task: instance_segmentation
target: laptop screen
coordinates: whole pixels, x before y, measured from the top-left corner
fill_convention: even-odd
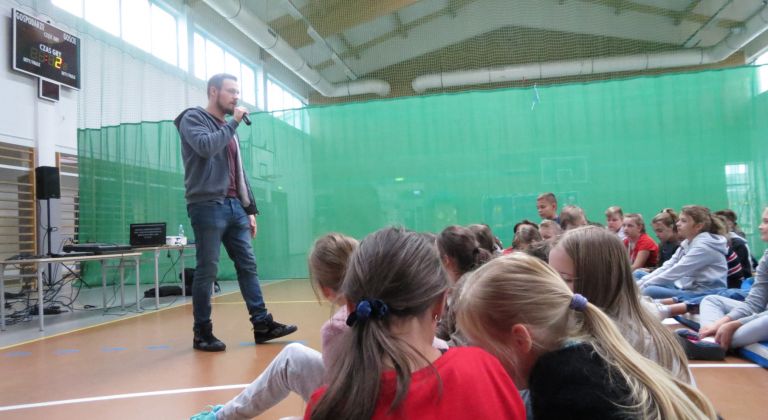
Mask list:
[[[135,247],[138,246],[158,246],[166,244],[166,223],[162,222],[163,223],[146,223],[130,224],[130,245]]]

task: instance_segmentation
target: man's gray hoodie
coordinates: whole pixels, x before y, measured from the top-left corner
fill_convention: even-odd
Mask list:
[[[727,241],[725,237],[707,232],[702,232],[691,241],[686,240],[682,242],[675,254],[659,268],[641,279],[641,288],[653,285],[665,286],[674,285],[683,290],[697,292],[726,287],[727,269],[726,256],[728,252]]]
[[[236,131],[239,123],[233,119],[222,125],[201,106],[184,110],[174,121],[181,137],[182,155],[185,171],[185,197],[188,204],[217,200],[222,200],[226,197],[229,186],[229,164],[227,152],[227,146],[233,137],[237,143],[237,157],[236,162],[237,186],[238,196],[247,214],[259,214],[247,177],[243,169],[239,143]]]

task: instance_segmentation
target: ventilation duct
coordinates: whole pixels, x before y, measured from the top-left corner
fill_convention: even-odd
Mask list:
[[[350,82],[332,84],[325,79],[305,61],[303,57],[265,23],[247,8],[243,7],[242,0],[202,0],[210,7],[226,19],[235,27],[255,42],[318,92],[327,97],[337,97],[370,94],[385,96],[390,93],[390,85],[386,81],[378,80],[361,80]]]
[[[704,65],[720,62],[739,50],[768,29],[768,4],[751,17],[742,28],[735,28],[730,35],[714,46],[701,49],[682,49],[676,51],[574,60],[532,63],[493,68],[437,73],[420,76],[412,80],[412,89],[419,94],[430,89],[514,81],[526,79],[531,80],[558,77],[596,74]]]

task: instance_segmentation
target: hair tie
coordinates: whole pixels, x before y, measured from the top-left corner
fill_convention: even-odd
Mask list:
[[[577,293],[573,295],[569,308],[577,311],[582,313],[586,309],[588,302],[587,298],[580,294]]]
[[[367,299],[365,298],[359,301],[354,311],[347,316],[346,324],[351,327],[358,323],[363,323],[372,318],[375,319],[383,319],[388,314],[389,310],[388,306],[382,301],[378,299]]]

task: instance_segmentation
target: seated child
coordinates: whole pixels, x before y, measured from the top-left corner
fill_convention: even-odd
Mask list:
[[[603,228],[588,226],[566,232],[550,253],[549,265],[556,270],[574,292],[583,295],[615,321],[625,339],[640,353],[659,364],[680,379],[686,382],[691,380],[686,358],[674,336],[641,301],[623,245],[616,235]]]
[[[672,208],[665,208],[652,219],[652,224],[654,232],[659,240],[659,258],[657,266],[661,266],[674,255],[680,245],[680,241],[678,237],[677,226],[678,217]]]
[[[702,328],[699,332],[701,338],[712,337],[724,349],[737,348],[758,342],[768,340],[768,249],[759,262],[755,281],[744,303],[721,296],[708,296],[702,300],[700,311]],[[762,241],[768,242],[768,207],[762,213],[762,221],[759,228]]]
[[[317,420],[334,419],[491,419],[525,419],[525,411],[516,387],[498,360],[483,350],[470,347],[453,347],[443,353],[432,346],[435,326],[442,309],[448,285],[447,277],[441,266],[440,258],[434,243],[423,236],[400,228],[385,228],[367,236],[352,256],[342,288],[350,315],[346,321],[350,328],[343,336],[339,356],[329,365],[328,384],[313,394],[305,413],[305,419]]]
[[[282,350],[259,377],[250,384],[238,395],[224,405],[219,405],[193,416],[192,420],[231,420],[250,419],[259,415],[286,398],[291,391],[296,392],[307,402],[312,392],[324,384],[325,368],[338,354],[338,336],[347,329],[345,322],[348,315],[345,301],[340,289],[349,258],[358,245],[356,239],[337,233],[329,233],[317,239],[309,256],[309,265],[310,279],[314,290],[332,303],[342,307],[322,326],[321,333],[323,353],[297,343],[290,344]]]
[[[559,224],[552,220],[543,220],[539,225],[539,232],[543,240],[549,240],[558,237],[562,233],[562,229]]]
[[[641,215],[636,213],[632,213],[627,215],[624,219],[624,229],[626,236],[623,242],[628,251],[630,258],[631,267],[633,271],[642,268],[656,268],[658,257],[658,246],[650,237],[646,232],[644,221]]]
[[[616,206],[612,206],[607,209],[605,213],[606,221],[606,225],[609,230],[617,235],[623,241],[626,237],[624,230],[624,216],[623,211],[620,207]]]
[[[672,258],[661,267],[642,277],[639,281],[640,290],[643,294],[656,299],[673,297],[692,292],[714,293],[726,287],[727,269],[726,256],[728,252],[725,229],[721,222],[715,218],[706,207],[692,205],[683,207],[677,224],[680,235],[684,240]]]
[[[529,387],[532,404],[533,418],[537,420],[560,419],[716,419],[717,415],[711,402],[695,388],[673,376],[665,369],[640,354],[625,340],[612,320],[582,295],[573,293],[554,270],[537,259],[519,252],[490,262],[469,275],[458,305],[458,323],[473,343],[495,355],[520,387]]]

